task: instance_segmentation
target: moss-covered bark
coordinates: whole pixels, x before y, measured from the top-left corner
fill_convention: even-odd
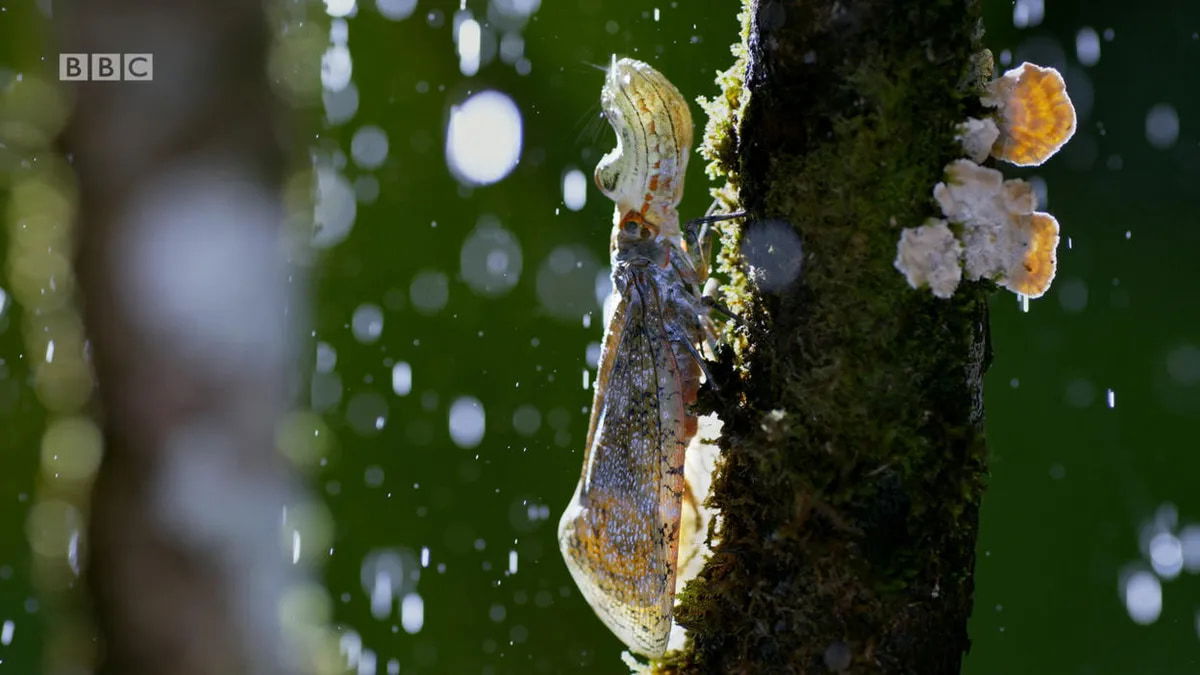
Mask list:
[[[936,214],[931,192],[946,163],[962,154],[953,137],[953,126],[977,110],[978,84],[991,62],[980,54],[976,0],[765,0],[748,4],[736,63],[721,79],[722,95],[706,105],[711,116],[705,149],[713,174],[729,181],[718,196],[749,211],[749,224],[724,228],[722,269],[731,279],[726,299],[744,318],[715,371],[722,387],[701,400],[725,420],[724,462],[716,478],[713,500],[723,513],[714,554],[698,580],[685,589],[678,617],[692,637],[687,649],[659,667],[687,672],[820,672],[957,673],[969,642],[965,629],[971,608],[978,509],[986,473],[982,396],[988,329],[983,284],[964,284],[949,302],[910,288],[892,264],[900,231]],[[738,246],[766,221],[784,222],[798,235],[803,265],[794,281],[770,292],[757,283]],[[795,253],[780,245],[773,255]]]

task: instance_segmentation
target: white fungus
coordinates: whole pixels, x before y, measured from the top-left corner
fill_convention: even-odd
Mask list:
[[[977,163],[981,163],[986,160],[1000,134],[999,128],[991,118],[980,119],[970,118],[959,125],[955,137],[961,144],[967,157]]]
[[[941,298],[950,298],[963,277],[960,262],[963,250],[945,220],[931,219],[920,227],[903,229],[894,266],[902,272],[911,287],[920,288],[928,286],[935,296]]]

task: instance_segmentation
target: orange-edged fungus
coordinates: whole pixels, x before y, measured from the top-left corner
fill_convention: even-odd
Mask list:
[[[980,166],[966,159],[959,159],[947,165],[945,180],[935,186],[933,193],[947,220],[961,227],[956,243],[961,243],[962,277],[968,280],[990,279],[1010,290],[1032,298],[1041,296],[1048,289],[1055,272],[1055,251],[1058,241],[1058,225],[1051,215],[1034,211],[1037,201],[1030,184],[1020,179],[1004,180],[1000,171]],[[907,239],[912,236],[907,229],[902,236],[897,264],[909,279],[910,285],[917,286],[910,271],[900,265]],[[929,281],[930,288],[940,297],[944,297],[933,283]]]
[[[1042,212],[1033,212],[1030,217],[1022,220],[1013,235],[1024,248],[1024,254],[1017,265],[1010,269],[1003,285],[1011,291],[1033,298],[1040,297],[1048,290],[1056,273],[1056,249],[1059,238],[1059,228],[1057,220],[1050,214]]]
[[[1025,62],[989,84],[987,93],[980,98],[983,105],[997,107],[996,121],[1001,133],[990,150],[993,156],[1019,166],[1039,166],[1061,148],[1074,134],[1076,127],[1076,113],[1066,91],[1065,81],[1056,69]]]

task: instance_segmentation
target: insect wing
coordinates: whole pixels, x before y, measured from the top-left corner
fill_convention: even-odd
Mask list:
[[[608,328],[583,474],[572,501],[559,524],[560,547],[576,584],[602,621],[632,650],[650,656],[660,656],[665,650],[671,626],[683,488],[684,430],[689,427],[681,367],[663,326],[658,288],[644,279],[629,284]]]

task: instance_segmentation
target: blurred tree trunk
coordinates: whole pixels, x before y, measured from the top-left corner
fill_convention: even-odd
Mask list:
[[[283,405],[290,331],[287,270],[279,246],[281,171],[279,108],[265,74],[270,35],[262,5],[232,0],[101,0],[69,5],[57,18],[65,53],[150,53],[154,60],[153,81],[76,83],[74,115],[64,140],[77,171],[82,201],[78,269],[91,348],[99,384],[107,450],[94,487],[87,575],[102,637],[100,673],[215,675],[289,672],[279,629],[279,601],[289,568],[279,546],[281,513],[291,487],[273,442],[275,420]]]
[[[713,501],[722,513],[717,545],[699,580],[684,592],[679,617],[693,638],[687,650],[665,666],[689,672],[815,672],[957,674],[967,648],[979,503],[986,475],[981,381],[989,354],[986,303],[982,284],[964,284],[949,302],[912,289],[892,266],[900,231],[937,214],[930,194],[948,162],[963,155],[953,138],[955,124],[978,111],[977,84],[990,74],[990,57],[980,53],[978,8],[975,0],[764,0],[749,3],[737,63],[721,77],[722,94],[708,106],[711,118],[704,152],[729,183],[720,194],[749,212],[748,225],[723,230],[724,250],[722,265],[732,280],[725,299],[746,319],[715,371],[724,385],[703,400],[724,419],[724,464],[715,480]]]

